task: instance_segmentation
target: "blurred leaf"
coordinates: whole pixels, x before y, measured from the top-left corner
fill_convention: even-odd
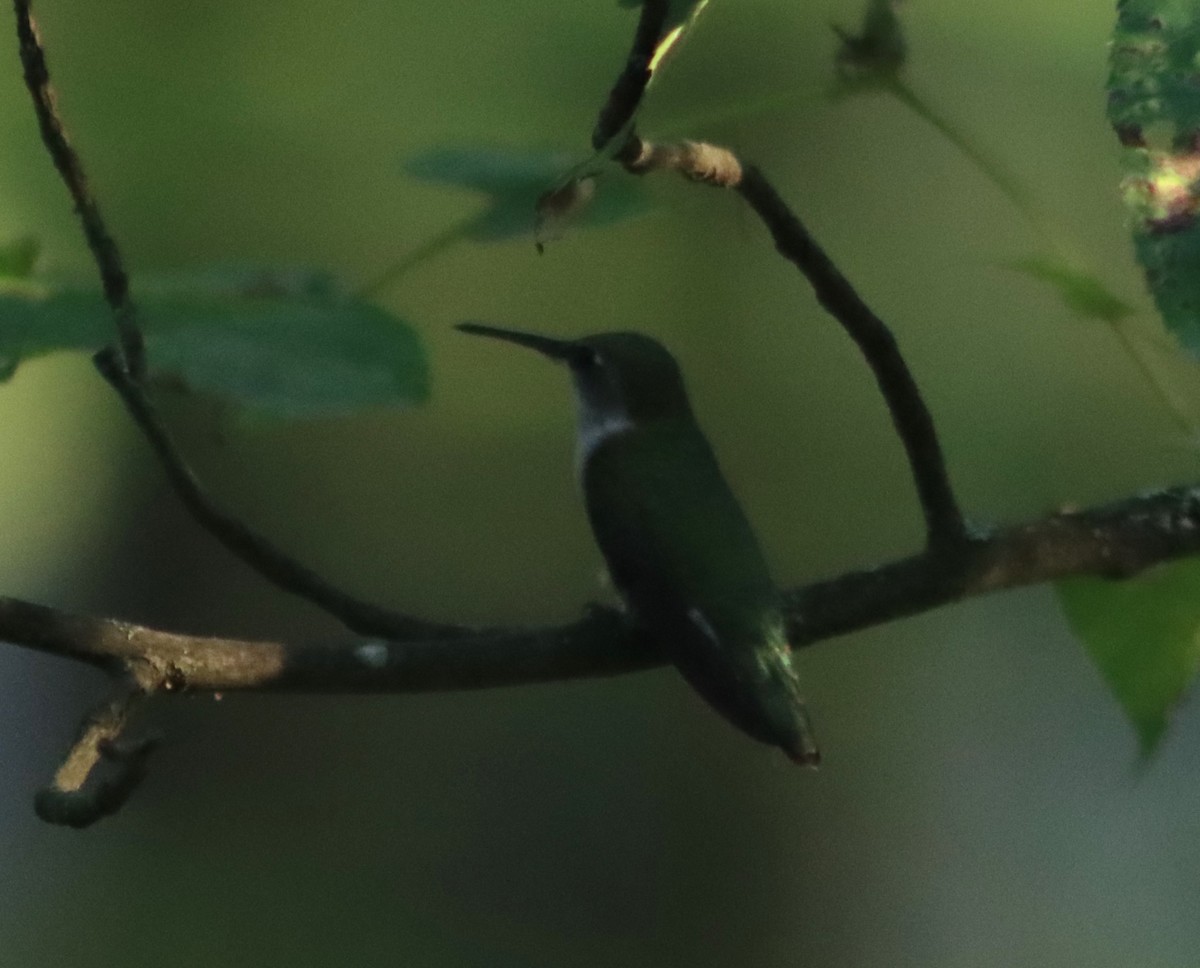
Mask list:
[[[1192,559],[1165,564],[1142,576],[1118,582],[1092,578],[1068,579],[1057,583],[1058,595],[1069,620],[1135,727],[1143,753],[1149,754],[1160,740],[1169,717],[1200,669],[1200,561]]]
[[[1007,264],[1010,268],[1046,283],[1055,288],[1065,304],[1073,312],[1082,317],[1110,323],[1116,323],[1133,314],[1133,309],[1109,291],[1098,279],[1054,256],[1033,256]]]
[[[1169,216],[1157,224],[1151,221],[1144,222],[1141,228],[1135,226],[1133,232],[1136,257],[1143,267],[1147,282],[1166,327],[1194,357],[1200,357],[1200,271],[1200,229],[1191,213],[1180,216]]]
[[[896,11],[899,0],[868,0],[859,32],[855,35],[833,24],[833,29],[842,42],[836,57],[839,79],[838,93],[853,93],[888,85],[894,81],[905,63],[907,55],[907,44],[900,19]]]
[[[1197,83],[1196,63],[1200,55],[1200,11],[1192,0],[1122,0],[1111,47],[1107,116],[1123,147],[1122,195],[1131,214],[1135,251],[1165,325],[1194,356],[1200,356],[1200,234],[1200,192],[1200,87]]]
[[[422,180],[473,190],[485,196],[488,204],[484,211],[463,225],[461,237],[479,241],[499,241],[534,233],[535,215],[540,198],[570,164],[570,156],[560,152],[523,152],[491,147],[445,147],[435,149],[410,159],[405,166],[408,173]],[[616,173],[594,203],[583,210],[578,224],[585,227],[608,225],[645,213],[651,206],[641,181],[631,176]]]
[[[30,236],[20,237],[0,246],[0,279],[8,278],[23,279],[31,275],[40,252],[40,245],[36,239]]]
[[[151,377],[159,383],[213,395],[273,416],[294,418],[344,413],[365,407],[416,404],[428,397],[428,377],[424,352],[413,329],[378,307],[341,295],[330,276],[312,271],[239,268],[213,268],[134,280],[133,291],[146,341]],[[92,351],[114,339],[111,315],[101,295],[94,289],[35,281],[0,280],[0,361],[6,361],[9,374],[22,361],[59,350]]]

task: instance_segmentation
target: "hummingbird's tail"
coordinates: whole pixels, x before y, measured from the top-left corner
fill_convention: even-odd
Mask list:
[[[783,747],[784,751],[794,763],[814,769],[819,767],[821,760],[821,754],[816,742],[813,728],[807,708],[803,705],[799,705],[795,710],[798,728],[793,742]]]
[[[689,625],[680,629],[673,655],[676,666],[696,691],[715,709],[733,724],[755,739],[781,749],[793,762],[816,769],[821,759],[810,717],[800,689],[799,677],[793,664],[792,651],[785,638],[782,621],[771,623],[750,645],[738,647],[734,640],[722,641],[711,622],[695,607],[688,612]]]

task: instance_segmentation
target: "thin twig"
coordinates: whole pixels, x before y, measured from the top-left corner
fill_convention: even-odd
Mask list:
[[[141,379],[145,366],[143,338],[137,324],[135,309],[129,298],[129,282],[118,246],[108,230],[89,187],[80,159],[72,147],[58,111],[45,55],[31,11],[29,0],[14,0],[19,48],[25,83],[32,98],[42,139],[71,196],[82,225],[86,240],[100,274],[105,299],[112,310],[125,369],[136,379]]]
[[[675,144],[657,144],[633,136],[617,158],[632,173],[671,170],[697,182],[735,189],[759,216],[771,234],[779,253],[796,265],[812,285],[819,302],[839,322],[854,341],[874,374],[906,453],[925,520],[929,547],[961,547],[967,536],[963,517],[954,493],[931,414],[888,326],[873,312],[757,167],[743,164],[730,149],[701,142],[686,141]]]
[[[625,127],[635,114],[652,76],[651,65],[655,50],[662,37],[669,9],[669,0],[643,0],[640,16],[630,51],[624,66],[599,114],[592,136],[592,148],[599,153]]]
[[[77,738],[51,784],[39,791],[35,798],[35,811],[42,820],[54,824],[82,828],[118,811],[145,777],[148,757],[158,743],[156,737],[133,741],[121,738],[132,712],[145,693],[136,685],[124,682],[115,696],[89,713],[82,724]],[[110,768],[107,776],[98,776],[102,765]]]
[[[888,326],[873,312],[757,167],[746,165],[737,190],[767,226],[780,253],[799,268],[812,285],[819,302],[848,332],[873,372],[907,456],[924,515],[929,546],[960,544],[966,535],[963,517],[952,487],[931,414]]]

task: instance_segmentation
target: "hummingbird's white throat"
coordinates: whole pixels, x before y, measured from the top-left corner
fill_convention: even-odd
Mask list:
[[[577,411],[576,472],[581,475],[585,463],[597,447],[610,437],[630,431],[635,426],[624,407],[615,401],[607,401],[599,405],[595,399],[588,399],[587,392],[576,383],[574,387]]]

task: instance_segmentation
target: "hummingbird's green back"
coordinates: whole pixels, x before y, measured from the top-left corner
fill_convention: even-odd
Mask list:
[[[758,739],[782,746],[796,759],[811,763],[816,757],[786,635],[778,593],[750,524],[722,474],[708,442],[689,412],[680,417],[652,420],[613,435],[596,445],[581,466],[581,481],[594,534],[616,584],[638,622],[656,635],[691,684],[728,718]]]

